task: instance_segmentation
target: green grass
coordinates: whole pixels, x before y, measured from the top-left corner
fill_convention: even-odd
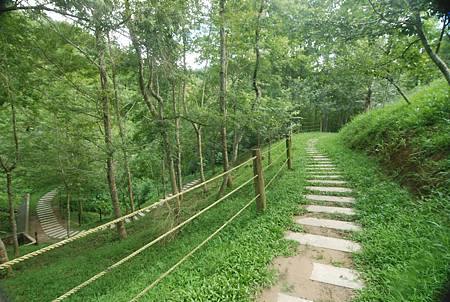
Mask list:
[[[349,150],[343,143],[338,135],[322,134],[317,147],[330,156],[356,191],[358,220],[364,231],[352,237],[363,245],[363,251],[354,256],[354,263],[365,279],[366,287],[354,301],[359,302],[427,302],[436,301],[446,279],[450,262],[450,205],[448,196],[441,194],[431,195],[423,198],[414,196],[385,173],[385,169],[374,160],[361,152]]]
[[[356,301],[433,301],[449,274],[450,260],[450,92],[448,84],[443,81],[436,81],[426,87],[421,87],[411,94],[411,105],[401,102],[397,102],[380,109],[373,110],[357,117],[342,129],[340,138],[326,139],[322,147],[329,149],[331,153],[346,164],[342,166],[359,190],[358,198],[361,220],[365,228],[360,238],[365,248],[364,253],[356,257],[357,263],[364,272],[370,285]],[[375,161],[380,162],[384,172],[410,189],[414,196],[381,174]],[[365,152],[370,158],[344,148],[340,141],[348,147]]]
[[[361,152],[348,149],[338,135],[313,133],[294,136],[294,171],[285,170],[267,191],[268,208],[265,214],[257,216],[254,205],[249,208],[231,224],[147,294],[142,301],[252,301],[262,288],[276,281],[276,273],[270,270],[270,263],[277,256],[293,254],[296,244],[283,239],[283,234],[286,230],[303,231],[292,222],[292,216],[299,215],[304,211],[298,205],[308,203],[300,197],[303,190],[306,162],[304,148],[309,138],[319,137],[318,148],[330,156],[356,191],[357,220],[363,227],[363,231],[355,235],[348,234],[363,245],[362,252],[354,255],[355,264],[365,280],[366,288],[355,298],[354,302],[434,302],[446,279],[450,262],[450,207],[447,196],[437,194],[422,198],[415,197],[384,172],[384,168],[371,158]],[[2,287],[11,295],[12,301],[49,301],[82,282],[151,240],[167,228],[171,221],[167,217],[167,210],[164,208],[145,218],[127,225],[129,239],[118,241],[115,232],[107,231],[93,235],[19,265],[15,269],[14,276],[3,281]],[[74,295],[68,301],[127,301],[168,269],[242,207],[253,195],[253,188],[250,184],[240,192],[204,214],[182,229],[175,238],[157,244]],[[183,204],[183,217],[186,218],[213,201],[216,190],[211,188],[210,194],[206,196],[196,191],[187,195]],[[252,175],[251,167],[243,167],[234,177],[236,187]],[[275,165],[265,173],[267,182],[275,172],[279,165]],[[285,151],[281,147],[277,153]]]
[[[366,114],[360,115],[342,129],[341,136],[346,145],[353,149],[362,150],[368,154],[373,156],[383,164],[388,172],[401,182],[407,185],[415,192],[428,194],[435,189],[449,193],[450,183],[450,89],[446,81],[435,81],[429,86],[421,88],[410,95],[411,105],[399,101],[383,108],[372,110]]]
[[[292,215],[298,212],[299,192],[303,179],[299,177],[302,163],[298,160],[294,160],[294,171],[283,171],[280,176],[267,191],[268,209],[264,215],[257,215],[254,205],[249,208],[230,225],[163,281],[145,297],[148,301],[251,301],[261,287],[271,284],[275,279],[275,273],[269,269],[269,264],[275,256],[292,254],[295,244],[283,239],[283,231],[293,228]],[[129,239],[118,241],[114,232],[107,231],[93,235],[19,265],[15,269],[15,275],[3,281],[3,286],[10,295],[13,301],[47,301],[55,298],[151,240],[170,225],[165,208],[128,225]],[[127,301],[169,268],[222,224],[253,197],[253,186],[250,184],[241,191],[187,225],[173,239],[154,246],[74,295],[68,301]],[[185,218],[212,201],[216,191],[211,188],[210,196],[205,198],[201,193],[192,193],[184,199],[183,214]],[[252,168],[247,166],[240,169],[234,176],[236,187],[252,175]],[[306,140],[306,136],[297,136],[294,141],[294,151],[298,159]],[[265,173],[267,182],[280,166],[276,163]],[[278,148],[277,154],[285,153],[284,148]]]

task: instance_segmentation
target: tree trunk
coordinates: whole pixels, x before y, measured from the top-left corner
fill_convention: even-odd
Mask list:
[[[112,55],[111,47],[109,43],[109,49],[111,65],[112,80],[114,93],[114,104],[116,115],[117,122],[119,127],[119,133],[121,140],[121,146],[123,158],[124,169],[127,176],[127,184],[128,194],[131,212],[135,212],[135,205],[133,189],[132,182],[132,173],[129,164],[129,160],[127,148],[127,143],[126,132],[125,128],[123,124],[122,115],[120,109],[120,102],[118,92],[116,77],[116,71],[115,64]]]
[[[9,260],[6,248],[3,242],[0,237],[0,263],[2,264],[8,262]],[[8,269],[8,273],[10,273],[12,272],[12,268],[10,266]]]
[[[370,110],[371,106],[372,96],[372,82],[371,82],[368,87],[367,94],[365,100],[365,110],[366,112]]]
[[[17,226],[15,216],[15,212],[14,199],[12,187],[12,171],[6,172],[7,193],[9,209],[9,220],[12,232],[13,240],[14,254],[16,258],[19,257],[19,247],[17,235]]]
[[[423,30],[423,26],[422,21],[420,16],[420,12],[416,12],[415,15],[415,19],[414,26],[421,42],[430,58],[442,73],[450,86],[450,70],[446,63],[442,60],[438,54],[433,51],[427,39]]]
[[[182,176],[181,153],[180,124],[180,119],[178,115],[178,109],[175,92],[175,83],[173,83],[172,90],[172,105],[173,113],[176,118],[175,119],[175,141],[176,147],[175,145],[176,151],[175,163],[176,167],[176,173],[178,185],[178,191],[181,192],[182,188]],[[182,196],[180,196],[181,201],[182,200]]]
[[[406,102],[407,104],[411,104],[410,100],[408,98],[404,92],[402,90],[395,82],[391,77],[386,77],[387,81],[393,85],[402,97]]]
[[[82,202],[80,198],[78,201],[78,223],[80,227],[82,224],[83,208]]]
[[[202,142],[202,130],[201,126],[197,125],[194,124],[194,128],[196,133],[197,149],[199,160],[200,175],[200,179],[201,183],[205,182],[204,166]],[[206,184],[202,186],[204,192],[205,194],[208,190]]]
[[[236,162],[238,157],[239,151],[239,146],[243,136],[242,132],[239,132],[240,128],[237,123],[235,123],[234,128],[233,142],[232,149],[232,159],[231,163],[233,166]],[[233,113],[236,118],[237,110],[237,99],[236,95],[233,99]]]
[[[165,158],[169,171],[169,177],[173,195],[177,195],[179,192],[177,184],[177,180],[174,161],[172,155],[172,147],[169,140],[169,136],[167,132],[168,127],[165,125],[166,121],[164,119],[164,104],[161,102],[159,102],[159,126],[162,139],[163,149],[165,153]],[[174,213],[175,218],[175,222],[178,223],[179,221],[181,206],[181,201],[179,196],[175,197],[176,203],[176,207]]]
[[[166,160],[162,159],[161,164],[161,178],[163,186],[163,195],[165,199],[167,195],[166,183],[165,172],[165,161]]]
[[[105,63],[105,49],[104,34],[97,26],[95,30],[97,52],[98,50],[98,59],[101,88],[101,98],[104,129],[104,135],[107,157],[106,163],[107,165],[107,177],[115,218],[121,217],[120,202],[118,196],[115,175],[114,152],[114,147],[112,141],[112,135],[110,111],[110,102],[108,94],[108,84],[107,80],[108,78]],[[123,239],[127,237],[127,235],[123,221],[121,221],[116,224],[118,233],[120,238]]]
[[[71,237],[70,236],[70,223],[71,215],[70,217],[71,212],[70,205],[70,201],[71,197],[70,196],[70,192],[68,191],[66,191],[66,202],[67,218],[67,238]]]
[[[217,173],[216,172],[216,149],[213,147],[212,146],[210,154],[211,152],[210,158],[211,156],[211,169],[213,174]]]
[[[222,116],[222,126],[221,130],[222,146],[222,151],[223,171],[227,172],[229,169],[228,150],[227,141],[227,103],[226,99],[227,83],[227,52],[226,43],[225,20],[225,4],[226,0],[219,0],[220,32],[220,70],[219,74],[220,82],[219,103]],[[232,184],[229,180],[230,175],[228,173],[224,175],[223,181],[218,194],[220,196],[222,196],[225,190],[225,186],[229,186]]]

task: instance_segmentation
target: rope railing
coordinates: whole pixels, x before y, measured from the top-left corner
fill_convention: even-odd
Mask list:
[[[242,213],[245,210],[260,196],[258,195],[253,198],[246,204],[240,210],[209,236],[198,245],[182,258],[168,270],[162,274],[154,281],[140,292],[134,297],[129,302],[133,302],[137,301],[147,293],[151,289],[156,286],[156,285],[173,271],[190,257],[198,250],[210,240],[214,237],[223,229]]]
[[[189,218],[145,245],[110,266],[104,270],[98,273],[90,278],[57,298],[52,301],[54,302],[58,302],[63,300],[67,298],[105,275],[117,267],[131,259],[169,235],[182,227],[207,211],[218,204],[222,201],[236,192],[249,183],[254,180],[258,176],[254,176],[239,186],[217,200],[213,203]]]
[[[146,294],[173,271],[190,257],[198,250],[216,235],[246,209],[256,200],[261,197],[261,194],[258,194],[253,198],[242,208],[234,215],[229,219],[220,227],[214,232],[188,253],[184,256],[170,268],[162,274],[155,280],[151,284],[146,287],[130,300],[130,302],[136,302]],[[270,180],[264,187],[264,190],[268,188],[278,176],[288,162],[289,158],[285,159],[280,167]],[[274,163],[278,161],[282,156],[286,156],[283,154],[277,157],[270,165],[265,167],[266,169]],[[259,156],[256,156],[257,160],[261,160],[261,153],[259,153]],[[256,179],[259,175],[255,175],[252,179]]]
[[[286,157],[286,154],[283,153],[281,154],[274,159],[273,158],[272,162],[268,165],[263,168],[266,170],[270,167],[276,163],[277,163],[280,158]]]
[[[272,183],[282,170],[284,166],[285,166],[288,161],[288,159],[286,159],[282,164],[279,169],[275,174],[265,186],[265,189],[267,189],[270,185]]]
[[[148,211],[163,205],[165,203],[179,196],[187,193],[201,187],[206,184],[211,182],[245,165],[249,162],[255,159],[255,157],[252,157],[244,162],[232,168],[227,171],[215,176],[204,182],[196,185],[186,190],[173,195],[153,204],[123,216],[101,225],[85,231],[83,231],[73,236],[58,242],[50,245],[46,247],[16,258],[2,264],[0,264],[0,270],[7,269],[12,266],[32,258],[50,251],[87,236],[94,233],[105,230],[112,225],[113,225],[125,220],[125,219],[133,217],[145,211],[148,212]]]
[[[270,150],[271,152],[275,150],[279,147],[283,145],[284,145],[285,140],[284,142],[283,138],[280,142],[272,146],[266,150],[260,153],[264,155],[267,154]]]

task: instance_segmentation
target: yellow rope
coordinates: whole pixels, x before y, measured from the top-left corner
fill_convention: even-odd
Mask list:
[[[260,196],[258,195],[251,200],[242,208],[234,215],[229,219],[220,227],[197,246],[193,249],[168,270],[157,278],[155,281],[145,288],[137,295],[130,300],[130,302],[134,302],[137,301],[147,293],[151,289],[154,287],[163,279],[173,271],[179,266],[210,240],[216,235],[246,209]]]
[[[202,183],[196,185],[186,190],[166,198],[158,202],[133,212],[96,227],[79,233],[71,237],[53,244],[46,247],[9,261],[2,264],[0,264],[0,270],[7,269],[14,265],[42,254],[60,247],[65,245],[76,240],[83,238],[89,235],[100,231],[105,230],[110,226],[125,220],[125,219],[133,217],[142,212],[150,210],[160,206],[169,201],[179,196],[187,193],[198,188],[235,170],[243,166],[254,159],[256,157],[251,157],[251,158],[237,166],[210,179]]]
[[[285,140],[283,139],[281,139],[281,141],[273,146],[270,147],[270,149],[268,149],[260,153],[263,155],[267,154],[269,151],[273,151],[277,149],[280,146],[285,144]]]
[[[82,283],[52,301],[55,302],[61,301],[67,298],[81,289],[87,286],[98,279],[105,275],[110,271],[139,254],[143,251],[150,247],[164,238],[168,235],[179,229],[202,214],[216,205],[255,179],[258,176],[255,176],[250,179],[235,189],[231,191],[210,205],[189,218],[175,227],[153,240],[117,262],[113,264],[104,270],[98,273]]]
[[[286,164],[288,160],[287,158],[280,167],[278,171],[276,173],[271,179],[265,186],[265,189],[269,187],[269,186],[275,179],[282,170],[283,168]]]
[[[287,156],[285,155],[287,154],[283,153],[281,154],[277,157],[268,165],[264,167],[263,166],[264,171],[265,171],[274,164],[277,163],[280,158],[285,157]]]

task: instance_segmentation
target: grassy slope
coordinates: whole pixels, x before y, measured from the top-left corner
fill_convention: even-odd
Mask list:
[[[250,301],[259,288],[274,280],[274,275],[267,266],[274,257],[291,252],[293,244],[282,239],[284,230],[292,226],[291,216],[298,211],[299,188],[302,184],[300,161],[294,160],[295,171],[284,171],[281,177],[271,187],[267,193],[269,207],[266,215],[256,215],[254,206],[250,207],[236,220],[149,293],[147,297],[150,301]],[[36,258],[17,267],[14,277],[4,281],[3,286],[10,293],[14,301],[48,301],[63,293],[149,241],[162,231],[162,226],[168,223],[163,212],[149,220],[149,215],[127,227],[130,235],[128,239],[123,241],[114,240],[115,236],[111,231],[97,234]],[[242,207],[253,196],[253,188],[251,184],[240,193],[204,214],[186,227],[179,233],[175,240],[154,246],[73,296],[69,301],[127,301],[177,261],[205,238]],[[196,208],[202,207],[206,204],[199,195],[186,197],[184,203]],[[299,136],[294,139],[294,153],[299,159],[307,136]],[[245,167],[235,177],[235,186],[247,179],[252,173],[250,167]],[[266,172],[266,179],[270,179],[280,165],[274,165]],[[284,153],[282,146],[273,158]],[[185,208],[185,216],[194,210]]]
[[[363,252],[355,255],[354,259],[358,270],[362,272],[367,286],[355,301],[360,302],[405,302],[430,302],[435,300],[446,279],[450,261],[450,205],[447,197],[439,195],[422,199],[414,197],[411,193],[384,174],[384,170],[375,161],[358,151],[353,151],[345,147],[337,135],[323,135],[318,147],[330,155],[357,191],[357,199],[358,219],[364,230],[354,238],[363,244]]]
[[[402,101],[397,102],[380,109],[373,110],[356,118],[341,131],[343,139],[347,146],[354,149],[363,150],[369,154],[375,156],[387,169],[391,174],[415,191],[427,193],[436,188],[441,191],[446,190],[449,194],[450,182],[450,90],[446,81],[435,81],[430,86],[421,88],[410,96],[412,104],[409,105]]]
[[[323,140],[322,147],[330,151],[331,155],[341,162],[341,166],[359,193],[358,204],[360,220],[364,227],[364,232],[357,238],[364,244],[364,252],[356,257],[356,263],[364,273],[369,285],[356,301],[433,301],[446,280],[450,263],[450,104],[448,85],[441,80],[411,94],[411,105],[400,102],[370,112],[356,118],[342,130],[340,137],[328,137]],[[383,171],[421,195],[412,196],[409,192],[384,176],[375,162],[381,162]],[[361,150],[370,155],[370,159],[360,153],[348,150],[344,145],[357,150]]]

